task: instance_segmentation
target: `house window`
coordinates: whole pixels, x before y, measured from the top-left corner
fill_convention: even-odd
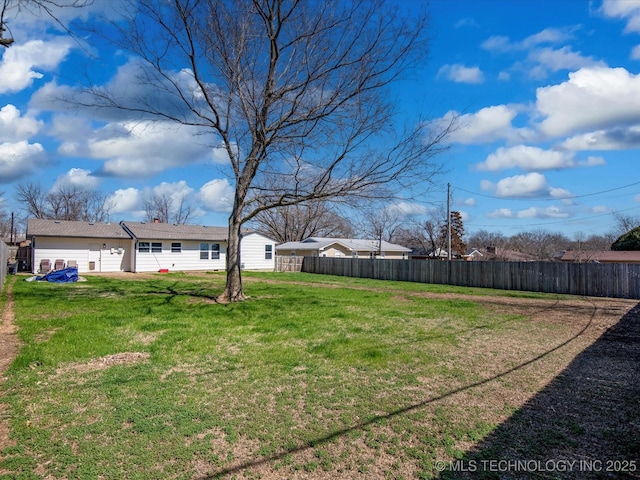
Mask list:
[[[151,251],[154,253],[162,253],[162,243],[158,242],[152,242],[151,247]]]
[[[181,253],[181,243],[179,242],[172,242],[171,245],[171,252],[174,253]]]
[[[146,253],[150,252],[150,243],[148,242],[139,242],[138,245],[138,252],[142,253]]]
[[[211,257],[211,260],[216,260],[220,258],[220,244],[214,243],[210,245],[207,243],[200,243],[200,260],[207,260]],[[210,256],[208,255],[210,250]]]
[[[358,258],[358,252],[356,251],[352,251],[352,258]]]
[[[207,243],[201,243],[200,246],[200,259],[203,260],[208,260],[209,258],[209,244]]]
[[[272,252],[273,246],[271,245],[265,245],[265,260],[271,260],[272,258]]]

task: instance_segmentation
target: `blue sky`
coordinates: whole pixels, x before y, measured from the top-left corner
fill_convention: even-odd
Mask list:
[[[459,115],[459,126],[450,139],[450,149],[439,158],[445,168],[436,187],[401,208],[415,219],[446,203],[446,184],[452,184],[452,208],[462,212],[467,234],[480,230],[498,231],[506,235],[540,229],[569,235],[606,233],[615,229],[614,213],[640,218],[640,171],[637,166],[640,143],[640,0],[432,0],[429,5],[433,38],[426,66],[397,88],[399,116],[426,116],[437,122]],[[195,211],[194,224],[226,225],[233,189],[223,174],[224,159],[198,143],[188,129],[169,124],[135,122],[123,115],[107,117],[86,110],[75,113],[52,99],[78,86],[89,52],[46,19],[22,10],[9,16],[9,25],[16,44],[0,52],[0,184],[5,210],[20,212],[13,199],[15,184],[27,181],[40,182],[46,190],[70,184],[102,191],[112,199],[111,221],[140,219],[144,214],[144,198],[152,193],[186,196]],[[106,84],[127,86],[127,69],[121,53],[102,44],[91,47],[100,58],[99,77]],[[77,16],[91,21],[96,10],[108,14],[117,2],[96,0],[90,8],[61,10],[57,15],[67,23]],[[411,9],[414,2],[407,0],[399,5]]]

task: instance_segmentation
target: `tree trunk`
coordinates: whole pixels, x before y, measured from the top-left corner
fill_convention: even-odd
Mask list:
[[[226,286],[223,292],[216,300],[220,303],[230,303],[246,300],[242,287],[240,246],[241,238],[241,226],[240,215],[235,208],[229,220],[227,258],[226,279]]]

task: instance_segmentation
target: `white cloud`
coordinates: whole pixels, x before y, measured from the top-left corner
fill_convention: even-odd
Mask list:
[[[73,151],[81,148],[81,144],[91,137],[93,132],[90,121],[85,116],[61,115],[59,114],[54,116],[51,122],[51,127],[49,134],[57,137],[63,141],[63,146],[64,150]]]
[[[47,42],[40,40],[33,40],[21,45],[14,45],[10,48],[4,48],[2,58],[0,62],[0,77],[2,81],[0,85],[0,94],[18,92],[32,85],[34,80],[44,76],[38,70],[50,71],[56,68],[66,56],[71,48],[67,40],[58,40]]]
[[[438,77],[444,77],[457,83],[463,83],[476,84],[483,83],[484,79],[484,76],[481,70],[477,67],[467,67],[461,64],[456,64],[450,65],[448,64],[441,67],[438,72]]]
[[[536,106],[544,118],[540,125],[541,130],[548,135],[555,137],[577,132],[616,126],[621,123],[640,122],[640,76],[631,74],[623,68],[585,68],[569,74],[569,80],[563,83],[538,89]]]
[[[404,216],[423,215],[427,213],[427,208],[423,205],[416,203],[403,202],[399,202],[389,206],[385,209],[389,211],[393,214],[396,214]]]
[[[518,211],[516,216],[521,219],[526,218],[555,219],[569,218],[570,214],[561,210],[561,209],[555,206],[551,206],[546,208],[532,207],[524,210]]]
[[[39,132],[44,123],[29,116],[21,116],[20,111],[13,105],[7,103],[0,111],[0,141],[13,142],[21,140],[26,140]]]
[[[640,148],[640,125],[630,127],[622,126],[612,128],[609,130],[598,130],[570,137],[561,144],[562,148],[578,151],[599,150],[620,150]]]
[[[463,18],[459,20],[454,24],[454,28],[468,27],[472,27],[476,28],[480,26],[477,21],[473,18],[472,18],[466,17],[468,18]]]
[[[518,112],[516,108],[504,105],[500,105],[484,108],[473,114],[464,114],[459,116],[457,120],[458,128],[451,133],[450,141],[466,144],[481,143],[489,143],[498,139],[505,138],[513,135],[512,120],[517,116]],[[443,122],[448,118],[452,118],[459,113],[451,111],[447,113],[443,118]]]
[[[153,194],[164,197],[169,197],[171,200],[171,208],[177,210],[180,208],[180,204],[193,192],[193,189],[187,185],[186,181],[183,180],[171,183],[164,182],[152,188]]]
[[[565,70],[574,70],[586,67],[599,67],[604,68],[607,66],[605,62],[595,60],[591,57],[583,57],[580,53],[572,51],[571,47],[565,46],[559,49],[545,48],[532,50],[529,54],[528,60],[536,64],[535,68],[530,69],[530,76],[533,78],[545,78],[549,71],[554,72]]]
[[[494,171],[516,168],[516,167],[527,171],[566,168],[574,167],[573,154],[565,152],[545,150],[535,147],[520,145],[511,148],[501,147],[495,152],[489,155],[485,161],[478,164],[477,166],[479,170]]]
[[[59,149],[61,153],[72,156],[82,156],[105,161],[102,171],[103,175],[129,178],[133,177],[140,178],[151,177],[167,169],[181,167],[196,163],[206,163],[210,156],[210,148],[195,142],[193,129],[170,122],[125,122],[121,123],[111,123],[96,131],[83,143],[76,141],[63,143]]]
[[[636,60],[640,59],[640,45],[636,45],[632,50],[630,56],[631,59]]]
[[[473,198],[468,198],[463,201],[463,203],[464,205],[469,206],[476,206],[476,200]]]
[[[486,216],[490,218],[511,218],[513,217],[513,213],[511,209],[507,208],[502,208],[488,213]]]
[[[118,189],[112,194],[108,196],[108,201],[113,207],[111,211],[114,213],[120,213],[134,211],[142,208],[143,204],[142,196],[140,190],[131,187],[124,189]]]
[[[549,186],[546,179],[543,175],[534,172],[524,175],[518,175],[502,179],[495,184],[487,181],[481,182],[481,187],[485,190],[492,190],[497,197],[512,197],[516,198],[523,197],[547,196],[549,192]]]
[[[234,189],[226,179],[215,179],[202,186],[198,194],[199,199],[203,205],[208,211],[219,212],[230,212],[233,204],[234,193]]]
[[[65,188],[74,187],[81,190],[94,190],[98,188],[100,181],[97,177],[91,176],[91,172],[88,170],[77,168],[72,168],[65,174],[58,176],[51,190],[54,191],[60,188]]]
[[[580,161],[579,163],[580,165],[589,167],[594,166],[601,166],[606,165],[606,161],[603,157],[589,156],[586,161]]]
[[[640,1],[636,0],[603,0],[600,11],[607,17],[619,18],[627,20],[627,24],[625,30],[627,32],[640,32]]]
[[[535,47],[541,44],[557,44],[569,40],[572,36],[570,29],[562,29],[548,28],[530,36],[519,42],[512,42],[507,36],[493,36],[483,42],[480,46],[485,50],[500,53],[511,51],[527,50]]]
[[[165,71],[167,78],[161,76],[147,64],[139,59],[134,58],[119,67],[113,77],[104,85],[98,87],[105,98],[64,85],[59,85],[54,81],[49,82],[32,95],[30,107],[55,112],[76,112],[87,115],[94,119],[109,122],[126,122],[132,119],[145,120],[162,118],[151,112],[158,112],[188,121],[195,118],[194,113],[186,103],[177,99],[173,93],[177,85],[193,101],[191,105],[197,108],[203,94],[194,80],[193,73],[186,69],[177,72]],[[127,109],[118,108],[114,105],[126,105]],[[144,116],[141,112],[149,112]]]
[[[14,143],[4,143],[0,144],[0,183],[7,183],[22,178],[35,172],[46,165],[47,160],[43,146],[38,143],[30,144],[25,140]]]
[[[554,198],[565,199],[574,196],[567,190],[562,188],[550,187],[549,192],[550,196]]]

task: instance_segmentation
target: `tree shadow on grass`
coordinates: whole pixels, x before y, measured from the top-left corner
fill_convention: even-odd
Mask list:
[[[624,479],[640,478],[640,303],[609,329],[592,345],[579,354],[563,372],[460,460],[445,464],[449,467],[439,477],[448,480],[469,478],[478,479],[508,479],[551,478],[570,479],[601,478]]]
[[[640,478],[640,447],[640,317],[640,303],[626,314],[591,346],[578,355],[569,366],[547,386],[461,459],[453,462],[435,462],[439,471],[443,465],[450,467],[439,473],[440,479],[504,479],[553,478],[557,479],[610,478]],[[587,325],[570,338],[544,353],[491,377],[369,419],[361,423],[307,442],[303,445],[274,455],[251,461],[202,477],[201,480],[220,478],[232,474],[325,444],[356,430],[360,430],[386,419],[414,412],[426,406],[465,391],[490,383],[528,366],[561,349],[582,335],[591,326],[596,310],[595,306]]]

